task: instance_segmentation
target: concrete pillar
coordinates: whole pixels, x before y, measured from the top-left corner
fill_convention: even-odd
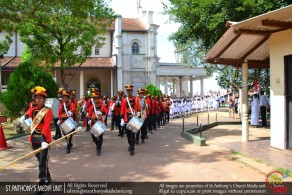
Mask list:
[[[156,85],[160,90],[160,76],[156,76],[157,80],[156,78]]]
[[[168,91],[168,85],[167,80],[167,76],[164,76],[165,89],[164,94],[167,95]]]
[[[175,80],[174,78],[172,82],[173,88],[173,96],[175,96]]]
[[[203,77],[200,78],[201,91],[200,94],[202,98],[204,95],[204,81]]]
[[[193,92],[193,76],[190,76],[190,89],[191,99],[194,95]]]
[[[248,113],[248,85],[247,87],[248,81],[248,65],[247,63],[243,63],[242,66],[242,142],[248,142],[249,140],[249,130]]]
[[[80,85],[80,97],[81,99],[84,94],[84,72],[82,69],[80,72],[80,83],[79,81]]]
[[[179,83],[180,87],[180,92],[179,97],[182,97],[182,76],[179,77],[180,81],[180,85]]]
[[[112,69],[110,73],[111,77],[111,86],[110,90],[111,98],[114,94],[114,91],[113,93],[114,87],[114,77]]]
[[[115,22],[115,39],[117,54],[117,78],[118,90],[123,90],[124,83],[123,72],[123,64],[122,47],[123,43],[122,42],[122,17],[121,15],[117,15],[117,18]]]

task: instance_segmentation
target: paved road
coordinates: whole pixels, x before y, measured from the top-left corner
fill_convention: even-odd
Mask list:
[[[104,143],[101,156],[95,156],[95,145],[92,140],[89,132],[81,132],[75,136],[75,142],[71,154],[65,155],[65,140],[58,146],[53,146],[50,150],[50,158],[49,167],[53,181],[265,181],[265,175],[261,172],[250,168],[226,157],[230,152],[213,145],[201,147],[192,144],[187,140],[181,137],[180,134],[182,127],[182,119],[173,119],[171,123],[166,125],[149,135],[149,139],[143,144],[136,146],[135,155],[130,157],[127,150],[128,146],[126,137],[122,138],[117,136],[117,130],[111,131],[106,131],[104,138]],[[38,166],[37,161],[33,156],[31,158],[21,161],[14,166],[0,171],[0,181],[38,181]],[[30,152],[29,145],[26,137],[8,141],[8,144],[15,146],[8,150],[0,152],[0,165],[6,164],[14,159]],[[192,126],[192,124],[187,124],[187,126]]]

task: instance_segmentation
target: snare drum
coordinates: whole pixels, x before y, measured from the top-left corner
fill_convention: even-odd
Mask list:
[[[64,135],[66,135],[70,133],[71,131],[77,127],[77,123],[70,117],[60,125],[60,129],[61,129]]]
[[[92,127],[90,130],[93,136],[95,136],[97,138],[103,133],[105,132],[106,126],[102,123],[99,121],[97,121]]]
[[[133,116],[127,125],[126,128],[136,134],[139,131],[143,124],[144,120],[143,120],[136,116]]]
[[[21,125],[25,131],[31,131],[31,128],[32,120],[33,119],[29,118],[25,120],[21,123]]]

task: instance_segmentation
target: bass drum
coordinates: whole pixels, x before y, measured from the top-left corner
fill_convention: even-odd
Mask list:
[[[58,114],[60,103],[60,101],[56,98],[47,98],[45,102],[45,106],[50,108],[52,109],[53,117],[54,118],[58,118]]]

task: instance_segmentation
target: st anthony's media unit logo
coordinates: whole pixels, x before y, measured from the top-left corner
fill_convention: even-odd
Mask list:
[[[284,174],[278,171],[274,171],[270,173],[269,173],[266,178],[266,183],[269,188],[269,189],[273,191],[273,193],[279,194],[281,193],[288,194],[288,185],[287,187],[284,183],[283,185],[283,179],[289,176],[287,172],[284,176]]]

